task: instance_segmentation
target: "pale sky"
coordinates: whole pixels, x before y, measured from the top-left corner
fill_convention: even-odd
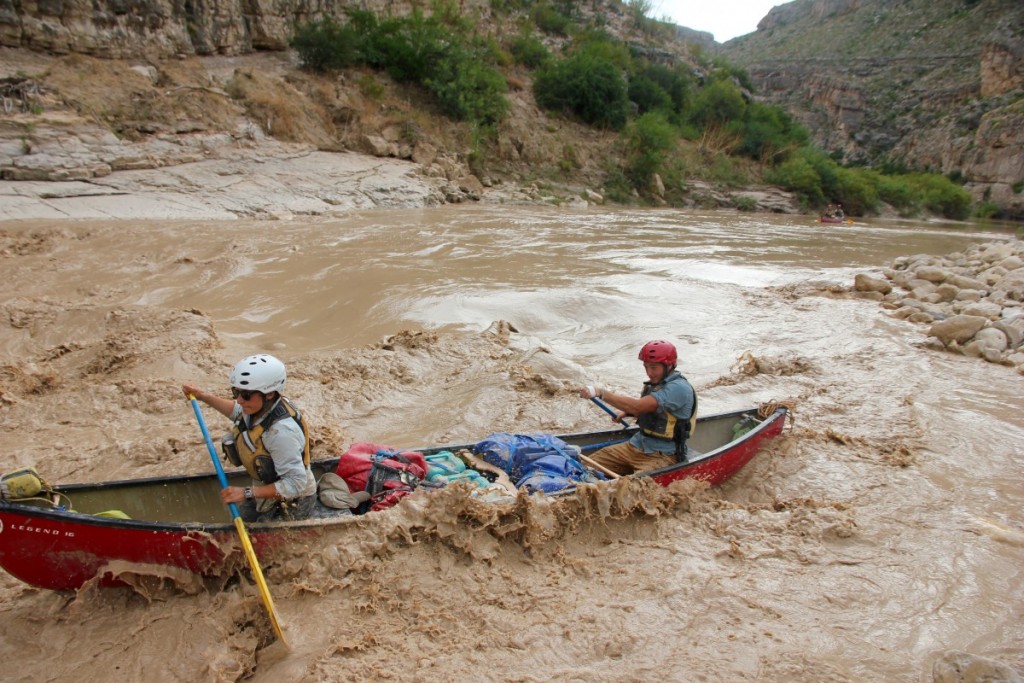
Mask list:
[[[759,21],[776,5],[784,4],[789,0],[652,0],[652,10],[648,15],[659,20],[667,15],[674,23],[693,29],[712,33],[717,42],[722,43],[732,38],[755,31]]]

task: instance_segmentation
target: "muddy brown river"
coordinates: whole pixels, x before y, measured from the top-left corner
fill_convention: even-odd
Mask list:
[[[0,472],[33,464],[47,481],[64,483],[210,471],[209,455],[179,386],[186,380],[227,392],[227,374],[238,357],[267,350],[287,362],[289,393],[312,418],[319,458],[363,440],[403,447],[481,439],[494,431],[559,432],[605,428],[609,418],[574,393],[581,383],[638,393],[644,374],[635,352],[647,339],[668,338],[680,348],[680,368],[698,390],[703,414],[783,400],[796,408],[787,430],[723,488],[633,492],[649,498],[645,513],[615,514],[615,505],[582,509],[535,500],[522,535],[503,534],[500,520],[460,493],[409,503],[323,536],[272,562],[265,571],[292,650],[269,644],[260,597],[246,581],[228,580],[191,590],[142,567],[136,587],[61,593],[38,590],[0,573],[0,644],[5,680],[288,681],[848,681],[1017,680],[1024,675],[1024,378],[1010,368],[923,347],[926,327],[890,317],[879,304],[850,294],[855,273],[880,271],[900,255],[953,253],[976,243],[1013,239],[1012,234],[953,225],[880,220],[825,227],[805,217],[665,210],[453,206],[434,209],[372,211],[280,221],[1,222]],[[228,425],[209,413],[215,434]]]

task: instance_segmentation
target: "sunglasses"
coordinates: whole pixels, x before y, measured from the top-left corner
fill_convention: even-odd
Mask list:
[[[262,393],[257,391],[251,390],[241,390],[232,386],[231,392],[233,398],[237,398],[241,397],[245,401],[251,400],[252,395]]]

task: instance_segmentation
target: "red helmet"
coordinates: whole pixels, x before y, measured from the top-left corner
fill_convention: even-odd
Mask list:
[[[661,340],[657,340],[646,343],[639,352],[639,360],[646,362],[652,362],[673,365],[677,363],[677,351],[673,344],[667,341]]]

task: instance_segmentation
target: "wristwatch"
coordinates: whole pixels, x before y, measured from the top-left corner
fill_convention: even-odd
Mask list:
[[[244,494],[244,498],[247,499],[253,499],[254,497],[254,493],[252,488],[250,487],[245,487],[243,492]]]

